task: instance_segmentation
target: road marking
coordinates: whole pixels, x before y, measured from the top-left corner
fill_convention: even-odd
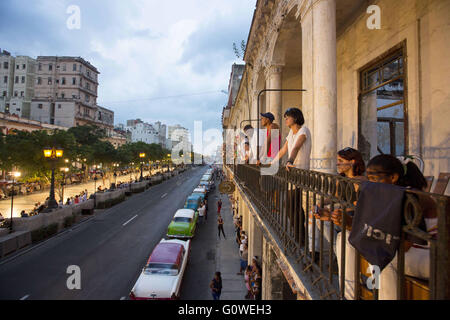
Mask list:
[[[166,193],[162,195],[161,198],[161,199],[165,197],[166,195],[167,197],[167,193]]]
[[[26,295],[19,300],[26,300],[29,296],[30,295]]]
[[[121,297],[120,300],[125,300],[126,299],[125,295],[124,297]]]
[[[135,216],[123,224],[123,226],[125,226],[139,215],[135,215]]]

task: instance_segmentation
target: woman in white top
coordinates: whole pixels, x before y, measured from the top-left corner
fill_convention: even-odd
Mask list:
[[[279,160],[288,152],[288,160],[286,165],[286,169],[288,172],[290,167],[293,167],[306,170],[310,169],[311,138],[310,130],[304,125],[304,118],[300,109],[296,108],[288,108],[284,115],[286,125],[291,129],[286,139],[286,142],[283,147],[272,162],[272,164]]]

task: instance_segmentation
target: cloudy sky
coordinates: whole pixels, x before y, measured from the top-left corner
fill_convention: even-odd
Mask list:
[[[140,118],[147,122],[161,121],[169,125],[179,124],[193,131],[195,119],[203,121],[203,130],[219,128],[222,109],[228,98],[221,90],[227,90],[232,63],[243,63],[234,55],[233,42],[239,43],[247,39],[256,0],[174,0],[170,1],[142,0],[0,0],[0,48],[10,51],[14,55],[27,55],[35,58],[39,55],[80,56],[92,63],[101,73],[99,79],[98,104],[113,110],[115,114],[115,123],[125,123],[127,119]],[[80,7],[81,19],[80,29],[69,29],[66,22],[72,14],[66,12],[71,5]]]

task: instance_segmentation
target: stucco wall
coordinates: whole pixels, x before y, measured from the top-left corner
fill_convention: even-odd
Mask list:
[[[421,154],[425,162],[425,175],[434,175],[437,179],[438,173],[450,171],[450,132],[448,124],[450,117],[450,105],[449,86],[450,62],[447,55],[450,50],[450,0],[398,0],[394,1],[382,0],[375,3],[381,8],[381,30],[369,30],[366,26],[366,21],[369,15],[364,12],[337,40],[337,77],[338,91],[337,95],[338,117],[338,148],[358,145],[358,100],[359,72],[363,67],[402,42],[406,40],[407,63],[407,94],[409,154]]]

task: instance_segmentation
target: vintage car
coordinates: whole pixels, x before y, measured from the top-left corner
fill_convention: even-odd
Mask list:
[[[185,208],[190,209],[194,209],[192,210],[197,211],[201,203],[201,199],[199,199],[199,197],[191,195],[186,199],[186,201],[184,207]]]
[[[132,289],[129,295],[131,300],[163,300],[178,299],[180,295],[180,289],[188,260],[190,251],[191,241],[187,240],[170,239],[168,240],[162,239],[158,245],[154,249],[149,258],[138,279]]]
[[[211,181],[212,179],[212,175],[208,174],[206,174],[202,176],[201,181]]]
[[[198,194],[202,195],[202,200],[207,199],[207,192],[206,188],[202,186],[199,186],[193,190],[192,195],[194,195]]]
[[[209,182],[205,181],[200,181],[199,186],[199,187],[203,187],[206,188],[206,191],[209,192],[212,190],[212,186]]]
[[[193,209],[186,208],[180,209],[175,213],[174,217],[168,227],[167,236],[170,238],[181,238],[179,239],[193,238],[195,234],[198,217],[198,212]],[[200,199],[196,197],[195,199]]]

